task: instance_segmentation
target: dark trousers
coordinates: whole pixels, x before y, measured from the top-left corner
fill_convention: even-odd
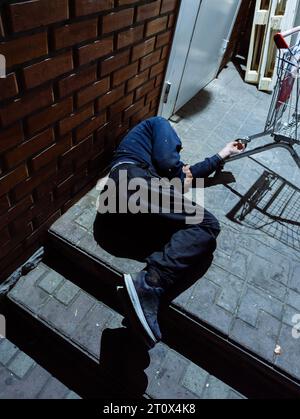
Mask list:
[[[172,209],[169,213],[164,213],[161,207],[159,213],[122,214],[118,213],[114,214],[98,214],[94,224],[94,235],[97,242],[106,250],[115,256],[134,259],[146,262],[148,270],[155,270],[159,275],[163,284],[166,288],[176,283],[194,265],[205,264],[211,257],[216,248],[216,239],[220,231],[220,227],[216,218],[204,209],[204,220],[196,224],[187,224],[186,221],[190,214],[185,205],[185,211],[176,214]],[[120,186],[123,182],[127,184],[131,179],[142,178],[146,181],[150,191],[150,183],[154,175],[146,168],[128,164],[124,164],[113,171],[110,176],[117,184],[116,197],[118,202],[120,188],[125,191],[128,201],[134,192]],[[182,199],[182,194],[171,188],[172,200]],[[123,171],[123,177],[119,178],[119,171]],[[159,190],[160,196],[165,192]]]

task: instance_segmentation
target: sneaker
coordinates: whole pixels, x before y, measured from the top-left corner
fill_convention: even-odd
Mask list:
[[[163,290],[162,288],[154,287],[148,284],[146,280],[147,272],[143,271],[139,273],[124,275],[125,289],[127,296],[128,296],[129,306],[125,305],[124,308],[126,312],[126,316],[131,325],[137,331],[142,332],[141,336],[148,347],[153,348],[162,338],[160,329],[158,323],[158,312]]]

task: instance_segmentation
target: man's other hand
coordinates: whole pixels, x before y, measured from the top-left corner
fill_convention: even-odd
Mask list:
[[[223,149],[218,153],[220,157],[224,160],[233,156],[240,154],[244,152],[246,147],[245,145],[238,141],[233,141],[235,142],[231,142],[224,147],[226,148]]]
[[[193,176],[190,170],[190,166],[189,165],[185,165],[183,168],[183,173],[184,173],[186,177],[185,176],[184,186],[185,192],[188,192],[191,187],[193,183]]]

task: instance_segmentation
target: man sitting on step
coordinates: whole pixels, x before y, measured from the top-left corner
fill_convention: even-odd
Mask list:
[[[102,245],[102,237],[106,228],[118,232],[118,238],[113,245],[118,246],[122,240],[125,248],[135,248],[138,253],[152,244],[151,253],[145,255],[146,268],[137,274],[129,273],[124,276],[124,307],[128,321],[150,349],[162,338],[158,320],[158,312],[162,297],[170,288],[181,280],[189,268],[203,261],[216,250],[216,240],[220,230],[219,222],[211,213],[192,202],[184,200],[184,207],[178,212],[178,204],[182,203],[184,195],[177,187],[163,188],[163,180],[178,180],[188,188],[195,179],[206,178],[222,167],[226,159],[244,151],[239,142],[231,142],[217,154],[193,166],[186,165],[179,160],[182,144],[177,134],[166,119],[159,117],[154,117],[139,124],[127,135],[116,150],[111,167],[109,180],[114,182],[116,188],[106,198],[116,200],[111,211],[99,210],[94,225],[94,235],[97,242]],[[131,211],[125,204],[129,203],[136,193],[130,185],[130,181],[139,181],[143,190],[139,192],[139,212]],[[163,202],[172,202],[167,210]],[[108,189],[101,194],[107,194]]]

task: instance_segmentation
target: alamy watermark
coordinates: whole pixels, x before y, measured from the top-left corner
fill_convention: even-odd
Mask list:
[[[4,55],[0,54],[0,78],[6,78],[6,60]]]
[[[2,339],[6,337],[6,320],[4,315],[0,314],[0,339]]]
[[[146,214],[184,214],[186,224],[197,224],[202,222],[204,218],[204,179],[197,179],[194,190],[194,196],[191,197],[185,193],[182,182],[178,177],[171,180],[164,178],[163,179],[155,177],[148,179],[137,177],[128,180],[128,170],[120,170],[117,181],[109,177],[100,180],[97,185],[97,189],[101,192],[97,201],[97,211],[101,214]]]

